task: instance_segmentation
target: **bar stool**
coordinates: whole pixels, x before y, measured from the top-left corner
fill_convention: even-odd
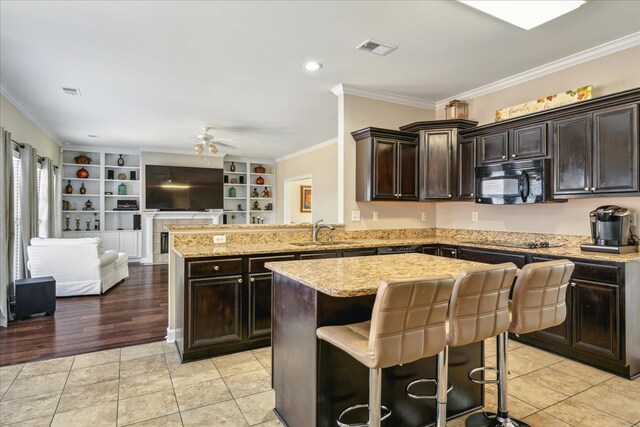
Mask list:
[[[337,421],[340,427],[362,426],[380,426],[381,421],[392,415],[390,409],[381,405],[381,394],[382,388],[381,369],[411,362],[438,354],[445,347],[446,341],[445,319],[454,280],[451,276],[435,276],[430,278],[384,281],[380,282],[372,312],[372,319],[365,322],[341,326],[326,326],[317,329],[317,337],[328,342],[344,351],[369,369],[369,404],[354,405],[342,411]],[[355,424],[346,424],[341,420],[350,411],[368,407],[369,419],[367,423]]]
[[[508,346],[508,333],[520,334],[533,332],[555,326],[564,322],[566,317],[566,292],[569,281],[575,265],[567,259],[529,264],[523,267],[514,286],[512,299],[509,303],[511,320],[508,330],[497,336],[497,371],[498,403],[497,414],[482,412],[471,415],[467,420],[466,427],[484,427],[488,426],[515,427],[530,427],[525,422],[510,418],[508,410],[508,366],[507,362]]]
[[[447,394],[451,389],[448,382],[448,347],[458,347],[482,341],[488,338],[497,336],[507,330],[509,323],[508,297],[517,269],[513,263],[505,263],[496,265],[477,267],[460,272],[454,285],[448,311],[448,322],[447,345],[438,355],[437,369],[436,373],[437,379],[419,379],[408,384],[406,391],[410,397],[418,399],[436,399],[436,427],[446,427],[446,416]],[[436,382],[436,395],[419,395],[411,391],[412,386],[424,382]]]

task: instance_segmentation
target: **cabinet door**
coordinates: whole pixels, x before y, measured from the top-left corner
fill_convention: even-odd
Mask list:
[[[140,256],[139,249],[139,232],[120,232],[119,241],[119,252],[125,252],[131,258],[136,258]]]
[[[542,157],[547,156],[547,124],[544,123],[535,125],[513,129],[510,141],[510,153],[511,159],[515,160]]]
[[[592,192],[597,193],[626,192],[638,191],[638,107],[634,105],[607,109],[593,113],[594,135],[593,144],[594,148],[593,169],[593,185]]]
[[[522,268],[526,263],[527,256],[524,254],[513,254],[481,249],[473,249],[464,247],[458,249],[457,257],[460,259],[485,263],[490,264],[498,264],[508,262],[514,263],[518,268]]]
[[[423,254],[434,255],[434,256],[438,255],[438,247],[436,246],[425,246],[424,248],[423,246],[422,252]]]
[[[411,142],[398,142],[398,189],[399,199],[404,200],[418,200],[418,175],[419,147],[417,143]]]
[[[119,240],[119,232],[102,232],[100,236],[103,241],[103,245],[105,250],[111,250],[120,251]]]
[[[270,336],[271,332],[271,296],[272,274],[267,273],[261,274],[253,274],[249,276],[249,338],[264,336]]]
[[[592,121],[590,113],[561,120],[557,120],[552,123],[553,133],[553,195],[576,194],[590,194],[591,180],[591,170],[592,154],[591,125]]]
[[[321,252],[301,254],[299,256],[300,261],[301,260],[322,259],[333,258],[337,258],[338,256],[337,252],[325,251]]]
[[[495,134],[478,137],[477,158],[478,164],[488,164],[506,161],[508,152],[508,132],[503,132]]]
[[[422,199],[451,199],[455,188],[452,183],[453,135],[452,131],[448,130],[441,131],[429,131],[424,134],[422,151],[423,157]]]
[[[342,253],[342,257],[351,257],[368,256],[377,255],[377,249],[375,248],[371,248],[369,249],[365,249],[353,250],[343,251]]]
[[[242,328],[242,298],[241,294],[242,282],[241,276],[229,276],[231,277],[195,279],[189,280],[189,294],[188,298],[189,306],[186,312],[190,314],[188,341],[187,348],[194,348],[216,344],[240,341]]]
[[[374,141],[373,190],[373,198],[380,200],[396,200],[397,188],[397,164],[396,159],[397,141],[389,139],[375,138]]]
[[[620,359],[621,337],[619,331],[619,315],[618,308],[620,304],[619,286],[597,282],[582,280],[573,280],[571,284],[572,288],[573,310],[573,346],[577,349],[616,360]]]
[[[475,183],[475,139],[466,140],[462,139],[458,140],[457,157],[457,199],[463,200],[466,199],[474,199]]]
[[[458,256],[458,252],[457,248],[447,247],[440,247],[438,250],[438,256],[452,258],[457,258]]]

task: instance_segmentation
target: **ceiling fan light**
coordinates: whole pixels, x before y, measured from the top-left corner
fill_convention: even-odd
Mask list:
[[[213,144],[211,142],[208,146],[209,151],[211,155],[215,155],[218,151],[217,147]]]
[[[204,152],[204,148],[202,144],[195,144],[194,146],[194,150],[195,150],[197,154],[202,154]]]

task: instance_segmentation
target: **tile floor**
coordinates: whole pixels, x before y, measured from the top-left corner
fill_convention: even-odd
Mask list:
[[[202,426],[281,426],[272,411],[274,394],[270,387],[270,348],[262,349],[183,364],[179,360],[172,344],[154,343],[11,366],[0,367],[0,425],[25,426]],[[534,348],[511,342],[509,360],[511,366],[510,409],[513,415],[526,421],[533,426],[640,426],[640,380],[629,381]],[[487,386],[487,410],[496,409],[495,386]],[[495,365],[494,343],[487,343],[487,365]],[[449,422],[450,427],[464,426],[464,417]]]

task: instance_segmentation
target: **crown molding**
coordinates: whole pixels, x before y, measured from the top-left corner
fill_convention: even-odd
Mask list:
[[[337,137],[314,145],[298,151],[293,153],[282,156],[275,159],[276,163],[297,157],[317,150],[337,143],[338,141]]]
[[[437,107],[435,102],[407,96],[381,91],[360,88],[344,83],[338,85],[331,89],[331,90],[336,96],[347,95],[357,96],[384,101],[414,107],[433,110]]]
[[[29,120],[37,127],[46,135],[57,145],[61,147],[63,145],[61,141],[53,135],[53,133],[41,122],[25,107],[9,92],[7,90],[3,85],[0,85],[0,94],[4,97]],[[28,141],[22,141],[20,142],[28,143]]]
[[[577,53],[526,71],[468,91],[446,98],[435,103],[437,109],[443,109],[451,99],[469,100],[544,76],[589,61],[623,50],[640,45],[640,32],[636,32],[620,38],[586,50]]]

